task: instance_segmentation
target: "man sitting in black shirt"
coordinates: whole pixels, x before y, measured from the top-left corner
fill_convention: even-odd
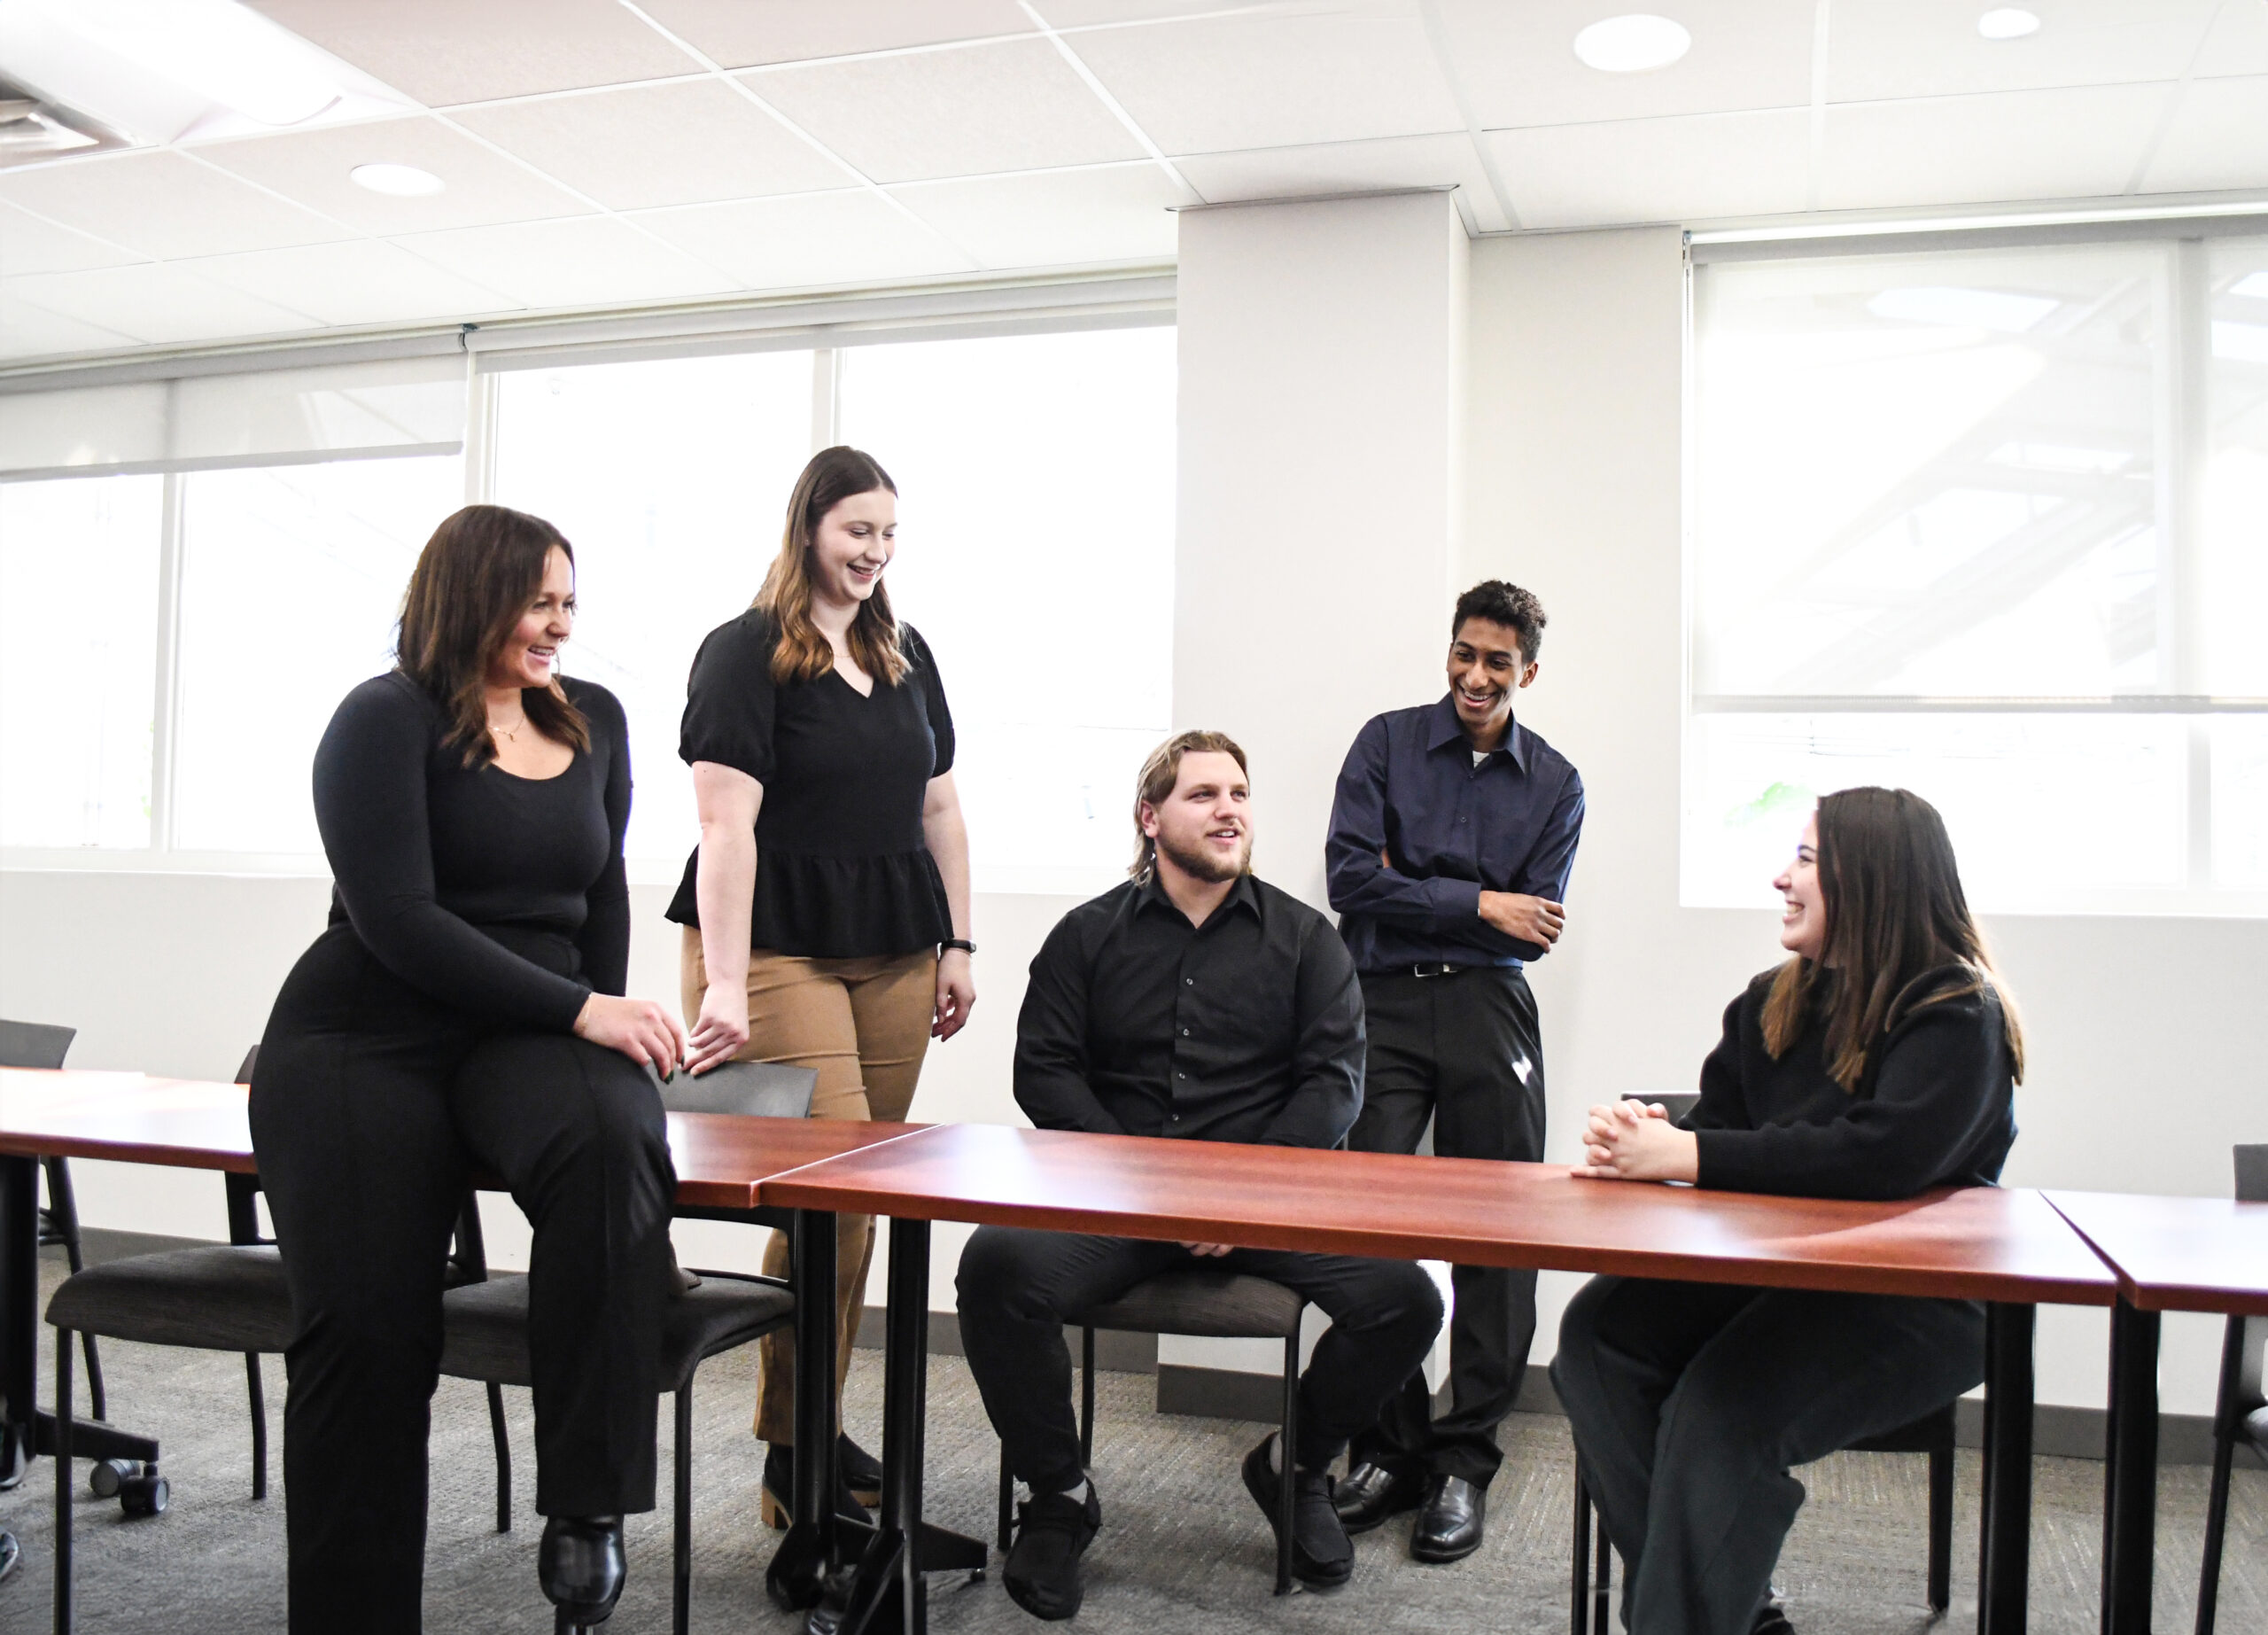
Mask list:
[[[1353,962],[1329,920],[1249,874],[1252,820],[1244,752],[1222,734],[1188,731],[1154,751],[1141,772],[1135,814],[1139,838],[1132,880],[1067,914],[1036,956],[1020,1021],[1014,1086],[1019,1104],[1040,1128],[1330,1148],[1340,1141],[1361,1108],[1363,1053],[1363,1007]],[[1110,1298],[1196,1256],[1296,1289],[1332,1320],[1300,1383],[1293,1555],[1294,1575],[1310,1588],[1337,1587],[1350,1576],[1353,1547],[1333,1508],[1328,1466],[1423,1359],[1441,1324],[1441,1300],[1429,1276],[1414,1263],[983,1226],[968,1242],[958,1275],[961,1335],[969,1364],[1014,1475],[1030,1488],[1003,1578],[1016,1602],[1043,1619],[1069,1618],[1081,1603],[1080,1557],[1100,1525],[1093,1480],[1082,1469],[1060,1314]],[[1285,1455],[1272,1434],[1245,1459],[1244,1482],[1272,1524]]]

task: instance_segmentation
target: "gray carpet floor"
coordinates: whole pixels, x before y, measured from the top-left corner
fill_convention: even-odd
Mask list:
[[[1504,1430],[1507,1462],[1491,1493],[1488,1544],[1454,1567],[1420,1567],[1406,1558],[1407,1517],[1359,1540],[1355,1578],[1341,1592],[1271,1597],[1271,1536],[1237,1479],[1236,1464],[1265,1426],[1155,1414],[1149,1375],[1107,1374],[1100,1380],[1096,1470],[1106,1528],[1089,1554],[1088,1598],[1076,1626],[1096,1635],[1177,1635],[1232,1628],[1371,1634],[1380,1630],[1546,1631],[1565,1629],[1573,1456],[1563,1420],[1517,1414]],[[105,1343],[112,1417],[161,1436],[173,1499],[168,1514],[131,1522],[76,1483],[79,1628],[86,1632],[279,1631],[284,1626],[284,1502],[280,1493],[281,1366],[268,1362],[277,1496],[252,1503],[242,1362],[235,1358]],[[1803,1471],[1811,1496],[1784,1553],[1778,1580],[1799,1631],[1895,1635],[1930,1627],[1923,1596],[1925,1461],[1917,1456],[1839,1455]],[[520,1502],[511,1534],[493,1531],[493,1473],[480,1389],[445,1381],[434,1407],[425,1628],[438,1635],[548,1631],[552,1623],[534,1579],[532,1421],[525,1392],[508,1391]],[[761,1577],[775,1539],[757,1517],[761,1449],[748,1432],[755,1385],[753,1350],[712,1360],[700,1374],[695,1443],[695,1530],[693,1629],[789,1634],[801,1625],[767,1602]],[[2095,1630],[2101,1466],[2045,1457],[2037,1462],[2031,1628],[2067,1635]],[[964,1365],[943,1356],[931,1362],[928,1479],[931,1520],[983,1538],[990,1535],[997,1450]],[[25,1544],[25,1568],[0,1587],[0,1631],[25,1635],[50,1625],[51,1468],[43,1460],[23,1488],[0,1495],[0,1523]],[[2218,1627],[2232,1634],[2268,1630],[2268,1471],[2237,1472]],[[2203,1470],[2166,1470],[2160,1498],[2156,1627],[2190,1628],[2204,1501]],[[663,1414],[664,1509],[633,1521],[632,1581],[610,1630],[630,1635],[669,1628],[668,1415]],[[997,1557],[985,1582],[931,1578],[932,1625],[942,1635],[1034,1630],[998,1586]],[[1954,1594],[1946,1630],[1974,1628],[1977,1462],[1961,1456]],[[877,1446],[882,1368],[878,1353],[858,1353],[846,1411],[855,1434]]]

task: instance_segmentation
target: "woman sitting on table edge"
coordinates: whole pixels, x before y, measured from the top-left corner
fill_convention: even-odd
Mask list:
[[[1754,978],[1725,1011],[1722,1039],[1702,1066],[1698,1104],[1675,1125],[1659,1106],[1592,1107],[1579,1175],[1803,1196],[1895,1200],[1941,1187],[1994,1186],[2016,1135],[2012,1087],[2023,1076],[2023,1043],[2016,1014],[1966,902],[1945,823],[1928,802],[1907,791],[1863,787],[1823,797],[1777,887],[1785,900],[1780,941],[1793,957]],[[1787,1635],[1769,1579],[1806,1491],[1790,1469],[1938,1410],[1984,1379],[1985,1317],[1978,1302],[1735,1287],[1596,1276],[1567,1307],[1551,1371],[1605,1532],[1627,1563],[1622,1618],[1632,1635]]]

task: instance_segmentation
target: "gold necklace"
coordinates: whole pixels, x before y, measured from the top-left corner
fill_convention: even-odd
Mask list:
[[[527,719],[524,712],[517,722],[509,727],[502,727],[492,721],[491,726],[492,734],[501,732],[504,737],[517,744],[517,733],[519,728],[527,725]]]

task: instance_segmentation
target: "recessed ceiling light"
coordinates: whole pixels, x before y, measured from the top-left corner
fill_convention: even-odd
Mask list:
[[[2002,7],[1986,11],[1978,19],[1977,28],[1980,35],[1987,40],[2002,41],[2023,38],[2038,32],[2041,27],[2041,20],[2035,12],[2022,8]]]
[[[1665,16],[1640,13],[1608,18],[1584,27],[1574,38],[1573,51],[1580,60],[1596,70],[1612,73],[1632,73],[1655,70],[1678,61],[1689,51],[1692,39],[1685,27]]]
[[[431,196],[444,191],[443,180],[427,170],[410,166],[381,162],[365,164],[353,167],[350,173],[353,181],[369,191],[391,196],[402,197]]]

